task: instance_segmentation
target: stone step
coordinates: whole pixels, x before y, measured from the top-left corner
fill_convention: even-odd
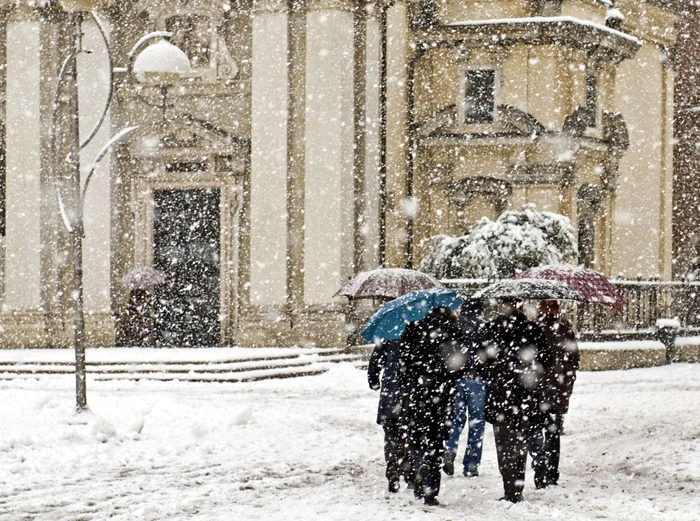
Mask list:
[[[231,382],[249,382],[272,379],[280,379],[323,374],[329,370],[333,362],[311,364],[301,367],[283,367],[274,369],[249,371],[240,373],[184,373],[180,374],[170,373],[142,373],[120,374],[105,374],[95,375],[95,381],[133,380],[138,381],[144,380],[163,381],[210,382],[224,383]],[[360,361],[355,366],[362,367],[364,362]]]
[[[89,376],[93,377],[95,381],[118,380],[143,380],[209,382],[238,382],[311,375],[324,373],[334,363],[349,362],[359,367],[367,366],[363,354],[347,354],[341,349],[320,353],[215,361],[196,361],[178,362],[174,361],[142,362],[88,363],[86,369]],[[35,379],[40,376],[61,375],[74,375],[73,365],[63,362],[0,362],[0,380],[23,379]]]
[[[201,363],[197,362],[130,362],[86,364],[87,371],[91,373],[150,372],[232,372],[279,367],[305,365],[318,361],[339,362],[356,360],[362,358],[359,354],[325,354],[321,356],[314,354],[289,357],[264,358],[252,360],[248,359],[229,361],[217,361]],[[32,362],[8,364],[0,361],[0,372],[60,374],[65,373],[73,373],[74,363],[69,364],[63,363],[58,364],[50,362]]]
[[[130,366],[136,364],[183,365],[181,364],[194,365],[205,365],[231,363],[229,364],[248,362],[262,362],[274,360],[286,360],[314,356],[324,357],[343,354],[359,354],[354,351],[341,348],[326,348],[316,351],[311,351],[307,353],[283,354],[254,357],[220,359],[212,361],[208,360],[173,360],[151,361],[88,361],[87,366],[106,366],[104,365],[117,366],[121,365]],[[24,361],[4,361],[0,358],[0,367],[39,364],[43,366],[74,366],[75,362],[73,360],[61,361],[34,361],[30,362]]]

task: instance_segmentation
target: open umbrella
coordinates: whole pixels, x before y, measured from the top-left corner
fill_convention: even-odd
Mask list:
[[[580,266],[564,264],[549,265],[531,268],[517,275],[515,279],[524,278],[542,280],[553,280],[563,282],[583,295],[584,299],[591,302],[596,302],[610,307],[618,311],[622,311],[624,304],[623,298],[603,275],[593,270]]]
[[[165,276],[162,272],[151,267],[143,267],[132,270],[122,278],[122,284],[127,288],[131,290],[146,289],[150,289],[157,285],[162,283],[166,280]]]
[[[584,300],[583,295],[562,282],[549,280],[529,279],[506,279],[493,284],[475,293],[472,298],[479,299],[502,299],[509,298],[542,300]]]
[[[338,291],[334,296],[345,296],[351,299],[394,299],[412,291],[437,287],[442,287],[441,283],[431,276],[418,271],[399,268],[382,268],[361,272]]]
[[[456,291],[442,288],[430,288],[432,289],[413,291],[383,305],[367,322],[361,333],[364,338],[372,342],[391,340],[401,338],[408,324],[424,319],[433,309],[444,307],[454,311],[464,302],[457,296]]]

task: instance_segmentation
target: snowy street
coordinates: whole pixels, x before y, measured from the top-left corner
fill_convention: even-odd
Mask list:
[[[74,381],[70,376],[49,376],[34,380],[0,382],[0,398],[3,403],[0,422],[0,520],[224,520],[447,520],[653,520],[694,521],[700,518],[700,365],[680,364],[656,368],[579,374],[563,439],[560,487],[536,492],[529,468],[524,502],[516,505],[496,501],[502,494],[491,428],[487,428],[480,478],[444,477],[439,507],[430,509],[413,500],[412,493],[404,489],[394,496],[385,491],[381,428],[374,423],[378,395],[367,388],[365,372],[347,364],[339,364],[323,375],[284,380],[229,384],[170,382],[88,382],[88,399],[92,414],[86,425],[73,417]]]

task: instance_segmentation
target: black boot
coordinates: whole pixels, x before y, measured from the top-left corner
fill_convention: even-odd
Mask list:
[[[425,496],[424,499],[424,504],[427,506],[439,506],[439,502],[437,498],[433,496]]]
[[[397,493],[400,489],[400,481],[398,477],[394,477],[396,478],[390,478],[388,484],[388,491],[392,493]]]
[[[425,497],[426,480],[430,472],[430,468],[426,465],[421,465],[418,470],[415,476],[414,481],[414,495],[416,499],[419,499]]]
[[[452,476],[454,473],[454,463],[456,455],[452,452],[446,451],[443,456],[443,471],[448,475]]]

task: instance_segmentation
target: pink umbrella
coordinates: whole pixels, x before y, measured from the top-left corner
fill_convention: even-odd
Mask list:
[[[524,278],[535,279],[555,280],[563,282],[583,295],[587,301],[600,303],[619,311],[623,310],[624,302],[623,298],[603,275],[585,267],[566,264],[549,265],[531,268],[515,276],[516,279]]]

